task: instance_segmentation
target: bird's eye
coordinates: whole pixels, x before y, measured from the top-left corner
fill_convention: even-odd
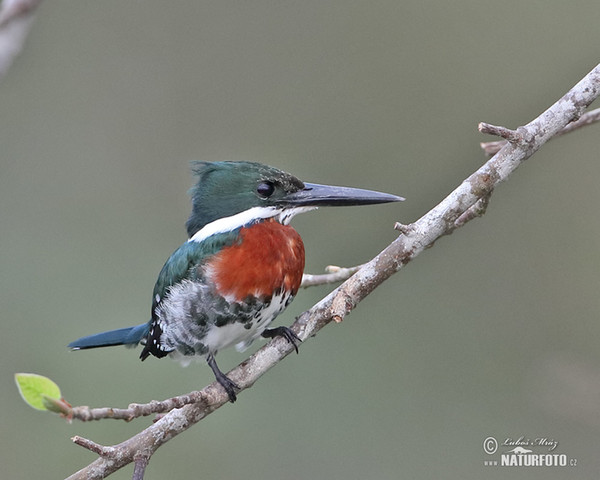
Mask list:
[[[266,198],[270,197],[273,193],[275,189],[274,185],[270,182],[261,182],[257,187],[256,192],[257,190],[258,195],[262,197],[262,198]]]

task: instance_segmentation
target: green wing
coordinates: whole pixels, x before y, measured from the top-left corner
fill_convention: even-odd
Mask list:
[[[225,247],[234,244],[238,236],[238,231],[216,234],[201,242],[189,241],[180,246],[169,258],[162,268],[154,288],[153,295],[152,314],[154,314],[156,307],[164,298],[167,293],[169,288],[185,279],[189,279],[194,280],[198,279],[198,268],[209,258]]]

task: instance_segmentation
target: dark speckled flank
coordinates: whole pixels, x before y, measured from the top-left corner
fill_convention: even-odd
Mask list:
[[[155,319],[151,324],[150,333],[142,354],[144,359],[150,354],[160,357],[175,352],[185,356],[215,354],[219,349],[235,343],[244,343],[247,347],[292,300],[291,294],[285,294],[281,288],[277,290],[278,294],[265,298],[249,296],[242,302],[231,302],[215,293],[214,288],[208,283],[186,280],[170,288],[166,295],[156,308]],[[211,334],[218,330],[221,337],[216,344],[210,344]],[[240,326],[231,330],[231,339],[225,334],[224,326]]]

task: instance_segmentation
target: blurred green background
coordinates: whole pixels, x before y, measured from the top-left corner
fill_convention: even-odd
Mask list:
[[[393,223],[415,221],[485,161],[476,124],[481,121],[515,127],[535,118],[600,61],[599,5],[588,1],[237,1],[58,1],[43,3],[25,50],[0,85],[0,299],[2,323],[0,377],[0,462],[3,478],[64,478],[96,458],[69,440],[76,433],[107,445],[120,442],[146,426],[151,420],[67,424],[58,417],[33,411],[21,401],[13,382],[14,372],[35,372],[54,378],[71,404],[120,407],[188,392],[214,380],[209,369],[199,364],[184,369],[171,360],[139,362],[138,352],[120,348],[82,353],[68,353],[66,343],[80,336],[147,320],[154,280],[165,259],[185,238],[184,224],[188,213],[189,160],[252,160],[278,166],[308,181],[359,186],[405,195],[407,202],[398,205],[322,210],[294,220],[307,245],[307,272],[320,273],[327,264],[352,265],[369,259],[394,238]],[[377,290],[342,324],[328,327],[243,394],[237,404],[227,406],[159,450],[151,461],[145,478],[267,479],[528,478],[595,478],[599,470],[600,398],[599,248],[598,127],[593,126],[550,142],[494,193],[487,215],[441,241]],[[485,468],[484,438],[548,437],[560,441],[557,451],[579,460],[575,468]],[[322,286],[303,291],[278,322],[287,324],[331,289]],[[221,368],[229,369],[246,357],[233,350],[219,354]],[[131,478],[131,466],[111,476],[115,479]]]

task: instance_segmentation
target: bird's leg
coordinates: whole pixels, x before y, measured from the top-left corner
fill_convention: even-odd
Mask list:
[[[218,367],[213,354],[208,354],[207,358],[207,362],[214,374],[218,382],[225,390],[228,395],[230,401],[233,403],[236,401],[237,397],[235,391],[241,389],[238,385],[226,376]]]
[[[283,326],[273,328],[264,330],[261,335],[265,338],[273,338],[279,336],[284,337],[288,342],[292,344],[296,352],[299,353],[298,346],[302,341],[290,328]]]

